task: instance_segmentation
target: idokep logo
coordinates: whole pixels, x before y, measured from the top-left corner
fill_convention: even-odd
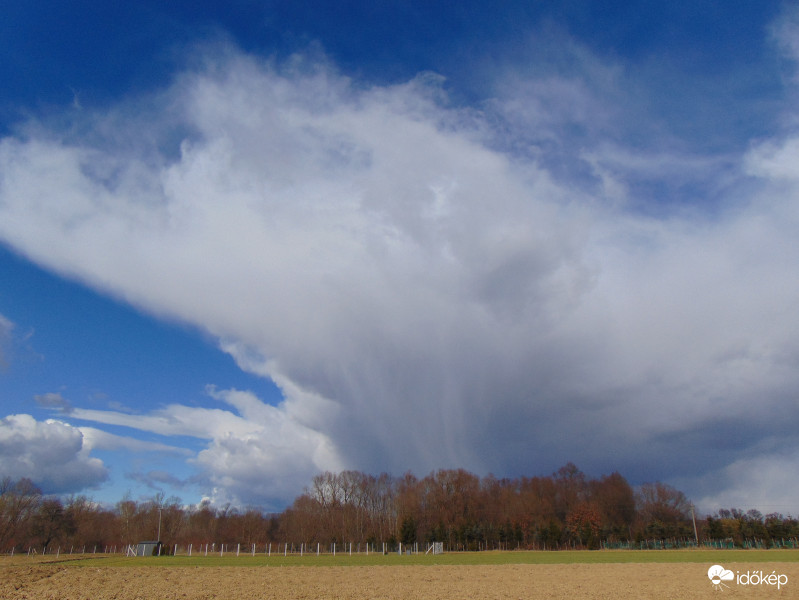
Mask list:
[[[724,569],[721,565],[713,565],[708,570],[708,577],[713,585],[714,589],[722,589],[722,586],[729,588],[729,586],[722,582],[727,581],[731,581],[734,577],[733,571]]]
[[[788,577],[784,574],[777,574],[775,570],[769,574],[762,571],[747,571],[744,573],[737,571],[734,573],[720,565],[713,565],[708,570],[708,577],[716,590],[721,590],[725,587],[729,588],[730,586],[723,582],[734,581],[738,585],[767,585],[776,586],[777,590],[788,583]]]

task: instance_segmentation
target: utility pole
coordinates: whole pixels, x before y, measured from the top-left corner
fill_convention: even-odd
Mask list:
[[[694,510],[694,506],[691,502],[691,510],[693,525],[697,547],[699,546],[698,534],[697,529]]]
[[[160,542],[161,534],[161,518],[162,508],[160,507],[158,508],[159,514],[158,528],[157,541]]]

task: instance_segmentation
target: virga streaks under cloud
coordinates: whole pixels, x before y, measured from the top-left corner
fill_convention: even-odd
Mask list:
[[[498,70],[491,100],[470,108],[451,101],[443,78],[427,73],[397,85],[372,85],[346,77],[325,57],[266,60],[213,44],[200,66],[180,74],[169,88],[99,111],[80,110],[69,127],[32,121],[0,143],[0,238],[33,261],[162,318],[188,323],[212,335],[243,369],[270,378],[280,386],[285,398],[275,407],[246,391],[208,389],[220,408],[187,407],[165,399],[163,408],[139,415],[73,406],[67,417],[208,441],[193,460],[217,500],[281,504],[321,469],[422,472],[450,466],[503,474],[549,472],[570,459],[591,472],[619,471],[634,480],[655,478],[679,481],[698,499],[719,502],[726,490],[752,505],[783,496],[785,482],[758,477],[769,464],[796,468],[799,336],[796,232],[799,144],[791,131],[724,154],[628,141],[630,130],[647,118],[638,101],[625,92],[621,68],[574,45],[575,68],[556,77]],[[778,30],[781,48],[793,53],[796,30],[787,16]],[[661,195],[657,211],[647,210],[646,194]],[[44,427],[17,420],[9,427]],[[705,204],[688,201],[702,193]]]

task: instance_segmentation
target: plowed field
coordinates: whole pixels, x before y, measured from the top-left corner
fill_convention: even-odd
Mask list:
[[[559,599],[563,598],[628,599],[722,598],[727,596],[739,598],[799,598],[799,563],[725,564],[732,572],[756,569],[767,575],[773,572],[787,575],[789,582],[780,589],[768,584],[742,586],[731,580],[729,589],[715,590],[707,575],[708,564],[694,563],[520,565],[372,566],[316,567],[303,566],[211,567],[68,566],[62,563],[37,564],[5,563],[0,558],[0,599],[120,600],[225,599],[237,600],[328,599],[397,599]]]

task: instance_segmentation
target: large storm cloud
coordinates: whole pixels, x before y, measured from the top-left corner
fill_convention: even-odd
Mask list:
[[[164,318],[193,324],[213,335],[242,368],[275,380],[286,398],[275,408],[242,391],[213,392],[235,425],[209,431],[207,421],[179,432],[210,440],[194,462],[225,496],[242,502],[289,496],[316,471],[327,468],[424,472],[448,465],[501,474],[547,473],[570,460],[589,472],[620,471],[632,479],[678,479],[696,494],[714,497],[725,489],[742,490],[753,469],[732,470],[732,464],[796,463],[785,450],[796,445],[799,341],[796,218],[798,140],[790,136],[759,142],[737,157],[627,147],[622,136],[609,144],[606,131],[630,129],[618,107],[607,104],[622,92],[600,76],[537,80],[516,72],[480,110],[453,105],[440,78],[427,73],[399,86],[369,86],[354,82],[324,62],[273,64],[228,50],[178,78],[170,89],[108,110],[75,115],[72,127],[32,122],[0,143],[0,237],[31,260]],[[667,195],[700,181],[713,201],[704,206],[662,202],[656,211],[642,210],[652,189]],[[184,410],[172,403],[150,421],[128,417],[131,426],[157,431],[156,420]],[[589,123],[592,113],[605,119],[575,143],[573,123]],[[111,423],[117,416],[75,407],[73,416]],[[614,72],[607,66],[587,64],[587,71]]]

